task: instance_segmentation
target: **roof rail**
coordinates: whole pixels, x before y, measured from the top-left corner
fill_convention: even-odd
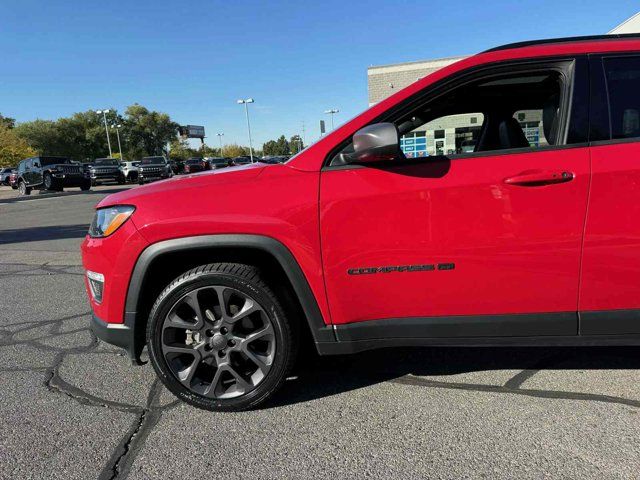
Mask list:
[[[564,37],[558,38],[537,40],[518,42],[507,44],[489,49],[482,52],[485,53],[503,50],[521,48],[532,46],[557,43],[567,43],[598,40],[636,39],[640,39],[640,33],[630,33],[626,34],[610,34],[586,36]]]

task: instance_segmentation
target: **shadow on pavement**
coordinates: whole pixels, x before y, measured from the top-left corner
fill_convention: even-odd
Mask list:
[[[394,348],[371,351],[349,356],[321,357],[316,356],[305,358],[293,374],[298,379],[286,382],[278,395],[263,408],[271,408],[313,400],[412,375],[419,377],[429,377],[434,382],[441,382],[451,375],[494,370],[517,370],[534,371],[551,369],[556,370],[597,370],[640,369],[640,347],[579,347],[467,348],[440,347],[436,348]],[[504,388],[498,384],[495,388]]]
[[[88,224],[80,224],[76,225],[52,226],[33,227],[16,229],[0,230],[0,245],[52,240],[78,238],[83,238],[87,233],[89,226]]]

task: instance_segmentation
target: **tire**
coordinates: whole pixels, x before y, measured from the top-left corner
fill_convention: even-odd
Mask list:
[[[124,176],[120,177],[118,177],[117,182],[118,185],[124,185],[126,182],[126,180]]]
[[[140,178],[138,181],[139,186],[140,185],[144,185],[144,180]]]
[[[50,191],[56,190],[54,180],[51,174],[47,172],[45,172],[43,178],[43,183],[45,190]]]
[[[185,273],[170,283],[159,296],[151,309],[147,330],[147,343],[150,360],[158,376],[165,386],[180,399],[198,408],[214,411],[239,411],[253,408],[267,400],[283,383],[294,364],[298,345],[298,326],[289,321],[276,296],[262,279],[258,270],[248,265],[229,263],[217,263],[197,267]],[[220,298],[226,307],[220,309]],[[200,320],[196,310],[202,311]]]
[[[91,185],[92,186],[90,181],[86,181],[88,182],[83,182],[80,187],[81,191],[88,191],[91,189]]]
[[[28,187],[25,182],[21,180],[18,185],[19,195],[24,196],[30,195],[31,193],[31,187]]]

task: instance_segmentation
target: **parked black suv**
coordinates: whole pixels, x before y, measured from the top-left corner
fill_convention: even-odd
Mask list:
[[[29,195],[32,189],[42,189],[60,191],[67,187],[79,187],[83,190],[89,190],[91,186],[91,180],[89,176],[89,172],[80,164],[74,163],[69,159],[65,157],[61,157],[42,156],[40,157],[34,157],[23,160],[18,164],[17,173],[17,181],[20,195]]]
[[[94,160],[89,169],[92,185],[97,185],[100,183],[109,181],[116,182],[121,185],[125,183],[126,179],[122,170],[120,167],[120,161],[114,158],[99,158]]]
[[[224,157],[212,157],[208,159],[207,160],[207,161],[211,167],[211,169],[216,169],[225,168],[231,166],[235,165],[234,164],[232,159],[227,157],[223,158]]]
[[[169,178],[173,176],[173,172],[170,164],[164,156],[154,156],[150,157],[145,157],[142,159],[138,168],[138,183],[141,185],[148,181],[152,181],[156,180]]]

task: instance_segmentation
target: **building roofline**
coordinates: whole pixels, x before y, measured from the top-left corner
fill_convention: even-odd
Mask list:
[[[437,62],[450,61],[456,61],[469,56],[470,55],[459,55],[461,56],[442,57],[444,58],[429,59],[413,61],[397,63],[378,65],[372,65],[366,68],[367,70],[387,68],[389,67],[408,66],[420,64],[433,63]]]
[[[608,32],[608,34],[615,34],[614,32],[628,23],[636,18],[640,16],[640,12],[639,12],[634,15],[630,17],[625,20]]]

